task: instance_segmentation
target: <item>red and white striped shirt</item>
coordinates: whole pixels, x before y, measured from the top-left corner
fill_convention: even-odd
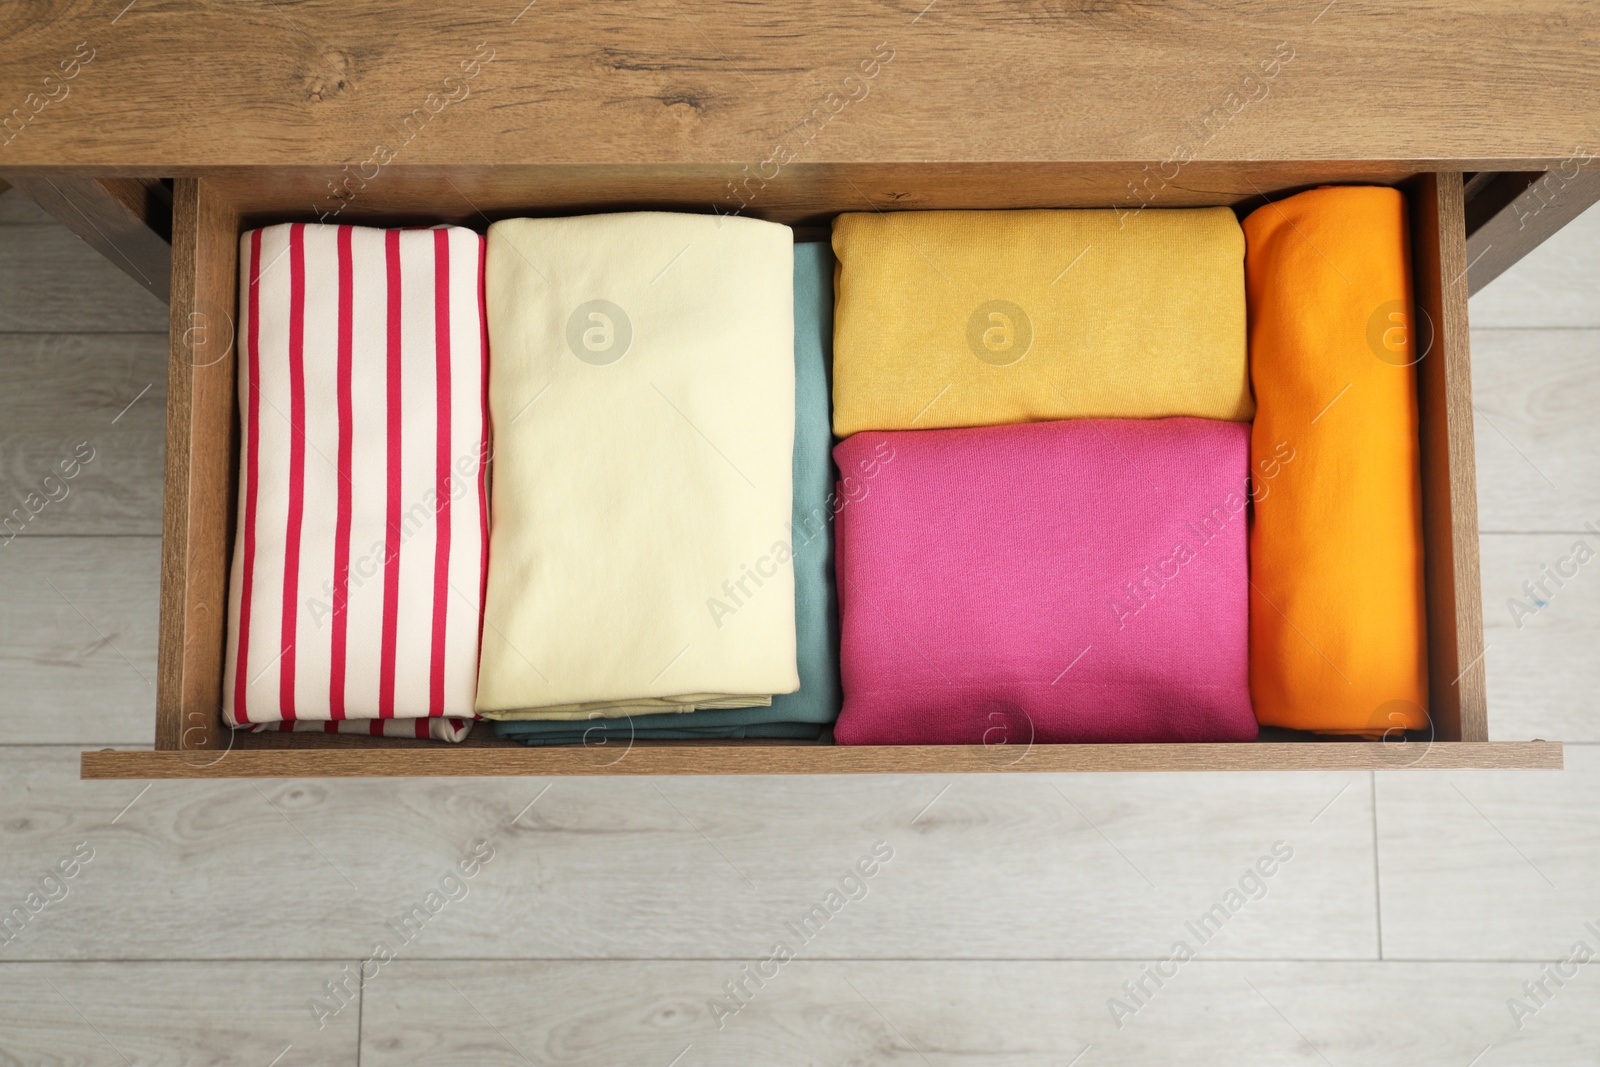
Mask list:
[[[232,566],[224,704],[225,721],[234,726],[326,729],[460,740],[466,724],[444,722],[338,726],[339,720],[472,718],[487,556],[486,425],[487,344],[483,293],[484,238],[462,227],[398,230],[295,223],[247,232],[241,237],[239,391],[242,432],[238,532]]]

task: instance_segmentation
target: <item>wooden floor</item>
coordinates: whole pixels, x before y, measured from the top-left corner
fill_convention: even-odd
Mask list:
[[[1505,603],[1581,537],[1599,547],[1600,456],[1600,209],[1590,213],[1472,301],[1492,737],[1571,741],[1564,771],[826,778],[80,783],[80,749],[152,742],[167,309],[11,191],[0,196],[0,500],[10,509],[78,448],[94,455],[0,554],[0,911],[27,917],[0,945],[0,1063],[305,1065],[730,1064],[1274,1065],[1504,1067],[1600,1063],[1600,964],[1546,971],[1581,942],[1600,955],[1600,566],[1587,566],[1519,629]],[[866,881],[841,881],[874,848],[891,855]],[[470,879],[446,877],[473,850],[487,856]],[[1195,957],[1169,964],[1180,941]]]

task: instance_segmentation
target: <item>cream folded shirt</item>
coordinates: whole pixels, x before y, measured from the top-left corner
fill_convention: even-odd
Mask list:
[[[794,587],[789,535],[794,417],[793,236],[786,226],[742,218],[641,212],[558,219],[518,219],[495,223],[489,230],[486,287],[490,340],[491,536],[477,710],[487,718],[573,719],[712,707],[758,706],[797,688]]]

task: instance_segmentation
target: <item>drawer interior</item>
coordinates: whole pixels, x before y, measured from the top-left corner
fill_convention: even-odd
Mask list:
[[[670,166],[347,167],[342,171],[220,169],[176,181],[174,204],[172,318],[156,753],[86,753],[85,774],[196,774],[278,774],[741,773],[1341,766],[1549,766],[1561,762],[1558,744],[1489,744],[1485,700],[1466,301],[1462,175],[1397,163],[1194,163],[1182,166],[1019,164],[793,164],[766,178],[751,167]],[[616,751],[526,748],[477,729],[464,745],[310,733],[236,733],[221,724],[220,710],[239,445],[235,354],[238,235],[246,229],[287,220],[382,226],[454,222],[480,230],[499,218],[640,209],[735,213],[791,224],[802,238],[824,238],[831,216],[844,211],[1072,207],[1156,208],[1223,205],[1244,212],[1293,192],[1333,182],[1398,185],[1409,197],[1419,338],[1418,361],[1431,728],[1416,735],[1364,742],[1267,728],[1254,745],[1035,745],[1023,753],[948,746],[858,749],[809,742],[637,742],[622,759]]]

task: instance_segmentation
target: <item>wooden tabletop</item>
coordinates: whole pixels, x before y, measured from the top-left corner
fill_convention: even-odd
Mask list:
[[[765,3],[714,0],[407,2],[154,0],[12,4],[0,17],[0,108],[10,115],[0,139],[0,169],[81,168],[172,176],[218,165],[358,166],[381,149],[397,164],[625,162],[773,165],[794,161],[971,161],[1405,160],[1471,170],[1543,169],[1600,145],[1600,5],[1552,0],[1438,0],[1383,6],[1348,0],[1129,3],[1095,0],[792,0]]]

